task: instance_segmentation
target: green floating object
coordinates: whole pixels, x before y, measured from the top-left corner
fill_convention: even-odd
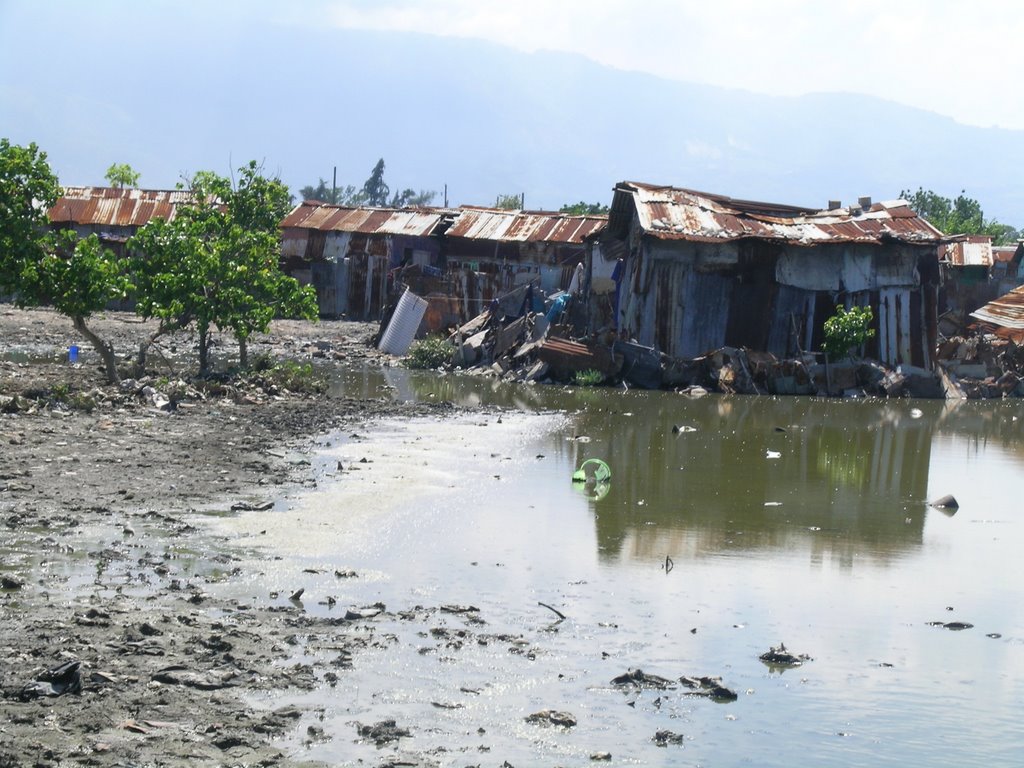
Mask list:
[[[611,477],[611,471],[609,467],[603,460],[597,459],[588,459],[573,473],[572,480],[575,483],[607,483]]]

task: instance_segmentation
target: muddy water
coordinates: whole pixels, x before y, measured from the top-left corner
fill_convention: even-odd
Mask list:
[[[441,765],[590,765],[593,753],[611,753],[613,765],[1020,765],[1024,739],[1018,720],[1024,704],[1024,514],[1018,496],[1024,474],[1024,409],[1018,403],[837,402],[798,398],[684,398],[675,394],[496,386],[479,380],[388,371],[388,378],[356,373],[337,385],[346,393],[515,406],[516,413],[385,425],[370,435],[334,435],[314,460],[319,486],[282,508],[223,521],[238,538],[282,557],[263,561],[250,590],[305,588],[305,610],[324,615],[379,601],[407,616],[376,625],[379,642],[357,655],[354,670],[337,670],[338,682],[300,700],[319,709],[327,742],[294,746],[297,753],[336,763],[374,763],[405,751],[430,754]],[[622,692],[609,682],[632,667],[665,677],[714,675],[739,696],[725,704],[686,696],[683,690]],[[355,725],[390,718],[413,734],[381,749],[357,740]],[[611,485],[597,493],[569,482],[574,469],[586,458],[602,458],[612,469]],[[778,643],[813,658],[797,669],[769,669],[757,656]],[[571,712],[579,724],[568,731],[526,723],[523,717],[546,708]],[[926,506],[927,500],[953,493],[962,505],[955,515]],[[333,650],[300,645],[299,659],[329,662]],[[657,747],[651,738],[664,729],[684,736],[682,744]],[[479,608],[472,614],[442,613],[445,603]],[[974,624],[959,632],[932,622]],[[338,579],[335,570],[358,571],[358,578]]]

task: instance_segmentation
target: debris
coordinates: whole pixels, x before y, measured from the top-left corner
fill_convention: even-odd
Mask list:
[[[20,699],[27,700],[43,697],[58,697],[66,693],[79,693],[82,689],[81,664],[80,660],[71,660],[40,674],[38,679],[23,686],[20,692]]]
[[[737,693],[723,685],[721,678],[708,676],[698,677],[683,676],[678,680],[681,684],[690,689],[688,695],[697,696],[703,696],[719,702],[735,701],[738,697]]]
[[[784,644],[780,643],[779,647],[771,647],[770,650],[760,655],[759,659],[770,666],[789,667],[797,667],[802,665],[806,661],[812,660],[811,657],[805,654],[794,654],[787,650]]]
[[[231,505],[230,510],[233,511],[266,511],[272,509],[275,503],[271,501],[267,501],[259,503],[243,502],[237,502]]]
[[[375,745],[379,747],[398,740],[403,737],[407,737],[411,736],[411,732],[407,729],[398,727],[395,720],[390,719],[378,722],[372,725],[364,725],[356,723],[357,732],[360,737],[372,741]]]
[[[938,509],[955,510],[959,508],[958,502],[954,496],[950,495],[946,495],[930,503],[930,506]]]
[[[575,483],[583,483],[592,484],[605,483],[609,481],[611,476],[611,472],[609,466],[601,459],[592,458],[583,462],[580,467],[573,473],[572,480]]]
[[[577,719],[570,713],[561,711],[549,710],[543,710],[530,715],[525,718],[526,722],[541,724],[547,724],[559,727],[570,728],[577,725]]]
[[[537,604],[550,610],[558,616],[559,620],[565,620],[566,616],[558,610],[551,606],[543,602],[539,602]]]
[[[611,684],[617,687],[649,688],[662,690],[676,687],[674,681],[659,676],[646,674],[640,669],[630,669],[629,671],[612,679]]]
[[[670,744],[675,745],[682,745],[684,738],[683,734],[678,734],[668,730],[658,730],[652,740],[659,747],[666,747]]]

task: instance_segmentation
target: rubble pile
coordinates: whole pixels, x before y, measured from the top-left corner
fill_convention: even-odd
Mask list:
[[[590,374],[590,383],[654,389],[671,389],[690,396],[708,393],[774,395],[805,395],[839,397],[997,398],[1024,395],[1024,351],[1013,342],[993,336],[955,337],[943,342],[938,351],[940,361],[935,371],[907,365],[891,368],[873,360],[849,359],[826,364],[813,352],[786,359],[744,348],[723,347],[695,358],[671,358],[653,349],[606,334],[581,334],[578,324],[562,322],[566,315],[555,316],[529,312],[515,317],[501,316],[492,308],[456,329],[448,338],[453,348],[452,367],[509,381],[549,383],[578,383],[580,374]]]

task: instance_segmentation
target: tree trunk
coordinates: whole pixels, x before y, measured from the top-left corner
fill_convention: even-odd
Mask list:
[[[209,362],[209,328],[199,327],[199,376],[204,377],[207,375]]]
[[[116,358],[112,344],[105,341],[87,327],[84,316],[79,315],[72,318],[75,329],[90,342],[93,347],[100,355],[103,361],[108,383],[115,384],[120,382]]]

